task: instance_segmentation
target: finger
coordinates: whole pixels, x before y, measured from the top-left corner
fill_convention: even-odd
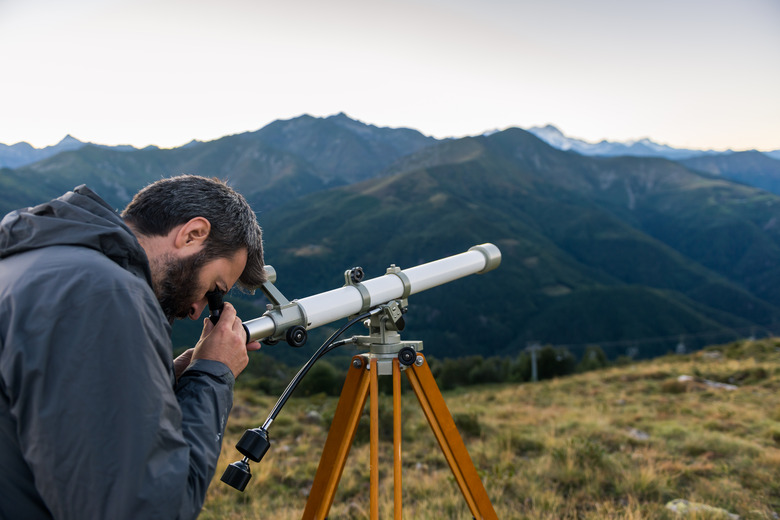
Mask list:
[[[226,323],[222,326],[226,326],[232,328],[237,313],[235,307],[231,304],[229,302],[225,302],[222,310],[220,316],[218,324]]]
[[[175,359],[190,359],[194,351],[194,348],[190,348],[186,350]]]
[[[242,320],[238,317],[237,316],[234,318],[233,325],[232,329],[233,327],[234,332],[238,332],[239,330],[243,330],[243,325]]]
[[[204,321],[204,325],[202,333],[202,336],[205,336],[209,334],[214,327],[214,325],[209,318],[205,318]]]
[[[255,351],[260,349],[261,347],[261,343],[257,341],[254,341],[249,343],[246,347],[248,351]]]

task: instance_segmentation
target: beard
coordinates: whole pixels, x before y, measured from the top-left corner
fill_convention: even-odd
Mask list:
[[[162,256],[154,261],[152,266],[153,278],[153,289],[161,307],[169,323],[173,325],[174,319],[183,319],[188,316],[193,303],[200,300],[198,284],[198,275],[201,269],[206,262],[206,256],[202,251],[188,257],[180,259],[168,254]]]

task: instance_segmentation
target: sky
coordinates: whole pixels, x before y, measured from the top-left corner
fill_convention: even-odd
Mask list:
[[[569,136],[591,141],[649,139],[680,148],[780,150],[780,0],[417,0],[273,0],[0,0],[0,144],[27,142],[38,148],[58,143],[67,133],[83,141],[114,145],[178,147],[194,139],[204,141],[261,128],[275,120],[309,114],[321,118],[341,112],[370,125],[413,128],[439,138],[472,135],[513,127],[525,128],[553,124]]]

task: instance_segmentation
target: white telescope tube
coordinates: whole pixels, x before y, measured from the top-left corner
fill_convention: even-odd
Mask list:
[[[301,317],[298,323],[282,320],[279,312],[272,309],[260,317],[243,323],[249,333],[250,340],[260,340],[282,332],[280,326],[300,325],[309,330],[357,314],[369,307],[373,307],[393,300],[400,299],[472,274],[481,274],[494,269],[501,263],[501,252],[494,244],[486,243],[471,248],[466,252],[396,272],[391,267],[385,275],[362,282],[363,290],[359,290],[355,285],[349,285],[326,292],[293,301],[299,308]]]

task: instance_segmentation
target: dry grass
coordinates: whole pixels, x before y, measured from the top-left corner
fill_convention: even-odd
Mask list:
[[[766,340],[720,347],[715,354],[703,352],[533,384],[474,387],[444,394],[450,411],[457,418],[466,444],[500,519],[672,519],[677,515],[664,507],[669,500],[681,498],[728,510],[744,519],[777,519],[780,501],[780,342]],[[263,461],[252,465],[253,478],[243,494],[218,481],[226,465],[239,457],[233,446],[245,429],[260,426],[276,398],[238,391],[222,456],[201,519],[300,518],[337,401],[325,396],[291,400],[269,431],[273,445]],[[417,519],[472,518],[411,390],[406,389],[403,404],[403,517]],[[328,518],[367,518],[369,510],[368,430],[361,424]],[[380,518],[392,518],[392,445],[390,397],[381,396]],[[738,384],[736,391],[708,386],[702,379]],[[719,518],[711,513],[695,513],[686,518]],[[679,375],[697,375],[700,380],[679,382]],[[310,418],[310,411],[322,415],[323,421]]]

